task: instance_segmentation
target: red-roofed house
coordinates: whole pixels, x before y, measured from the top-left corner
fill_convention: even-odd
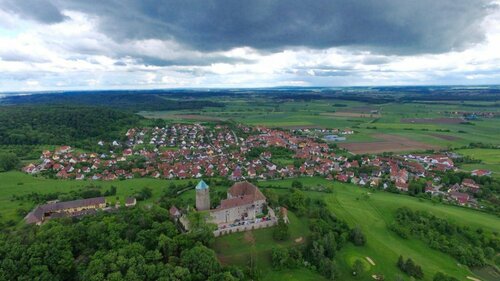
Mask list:
[[[473,170],[471,174],[471,175],[476,176],[489,176],[491,175],[491,171],[486,170],[482,170],[478,169],[480,170]]]
[[[461,205],[465,205],[469,200],[470,196],[466,193],[457,192],[453,191],[455,192],[450,192],[450,197],[456,201]]]
[[[462,181],[462,186],[463,186],[469,189],[474,192],[475,192],[479,191],[480,187],[481,186],[474,181],[475,180],[469,179],[467,178]]]

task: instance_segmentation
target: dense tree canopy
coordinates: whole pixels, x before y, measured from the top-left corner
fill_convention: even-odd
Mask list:
[[[65,145],[70,145],[85,148],[89,148],[97,145],[98,140],[118,140],[124,137],[125,131],[129,128],[138,125],[142,118],[134,114],[115,110],[107,108],[93,107],[47,106],[2,106],[0,109],[0,145],[38,145],[42,144]]]
[[[200,109],[209,106],[222,108],[223,104],[207,100],[184,100],[165,93],[142,92],[126,91],[95,91],[90,94],[87,92],[66,92],[58,94],[47,94],[8,96],[1,101],[6,104],[25,105],[60,105],[83,106],[104,106],[112,108],[117,108],[129,110],[136,112],[141,110],[156,111],[170,110],[193,109]]]
[[[15,154],[11,153],[0,153],[0,172],[2,172],[12,170],[18,167],[20,163],[20,161],[18,157]]]
[[[395,222],[389,227],[403,238],[408,238],[412,236],[426,242],[430,247],[449,254],[454,257],[461,263],[472,267],[485,265],[487,258],[490,258],[500,251],[500,239],[497,233],[488,232],[482,229],[472,229],[466,226],[462,226],[449,222],[448,220],[439,218],[427,212],[419,211],[413,211],[407,208],[399,208],[396,213]]]
[[[195,235],[179,233],[175,226],[168,220],[168,211],[159,207],[148,209],[140,209],[124,210],[111,214],[104,213],[77,220],[66,219],[62,220],[52,220],[40,227],[28,226],[11,233],[0,233],[0,280],[201,280],[236,280],[230,271],[221,267],[216,258],[214,252]]]

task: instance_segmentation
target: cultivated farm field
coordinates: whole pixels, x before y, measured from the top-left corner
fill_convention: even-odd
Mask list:
[[[459,147],[467,145],[473,142],[480,142],[500,145],[500,134],[499,117],[489,118],[479,118],[475,120],[467,121],[452,112],[498,112],[499,108],[493,103],[484,102],[470,103],[435,102],[431,103],[386,103],[375,106],[366,102],[356,101],[332,100],[289,101],[279,102],[261,97],[253,98],[234,98],[223,101],[226,107],[210,108],[205,108],[199,111],[181,110],[165,112],[141,112],[140,114],[149,118],[162,118],[171,122],[176,122],[180,120],[188,122],[210,122],[233,121],[250,125],[295,129],[300,128],[349,128],[354,130],[356,134],[348,137],[346,143],[360,143],[352,146],[355,153],[358,147],[375,147],[367,152],[378,153],[382,151],[405,151]],[[380,134],[397,135],[408,140],[389,144],[380,143]],[[358,149],[359,154],[365,152]],[[411,147],[406,148],[405,142]],[[182,115],[189,118],[182,119]]]

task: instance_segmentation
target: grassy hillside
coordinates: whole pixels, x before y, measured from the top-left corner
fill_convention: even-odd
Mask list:
[[[474,149],[462,149],[455,151],[458,153],[463,155],[472,157],[472,158],[481,160],[483,162],[476,164],[465,164],[461,167],[463,170],[470,171],[477,169],[484,169],[489,170],[493,172],[494,176],[500,177],[500,149],[485,149],[478,148]]]
[[[125,198],[134,194],[139,191],[144,187],[152,188],[153,193],[153,197],[147,201],[151,202],[160,197],[165,188],[172,182],[179,183],[189,182],[188,180],[168,181],[145,178],[122,181],[104,182],[81,181],[48,179],[40,177],[33,177],[20,172],[6,172],[0,174],[0,220],[4,222],[10,220],[20,221],[22,218],[17,213],[18,208],[27,209],[34,208],[34,203],[23,201],[12,200],[13,195],[21,196],[35,192],[44,194],[58,192],[66,193],[72,190],[77,190],[93,184],[102,187],[103,191],[108,189],[112,186],[117,186],[117,195],[108,198],[111,202],[115,201],[117,196],[123,204]]]
[[[331,194],[316,192],[305,192],[309,197],[325,199],[329,207],[338,217],[347,221],[350,226],[360,226],[367,238],[367,244],[359,248],[349,243],[337,254],[336,261],[342,273],[342,280],[373,280],[371,274],[384,274],[387,280],[394,280],[396,275],[401,275],[408,280],[397,268],[395,264],[399,255],[410,257],[423,268],[425,276],[424,280],[431,280],[436,271],[443,271],[463,281],[466,276],[476,276],[467,267],[459,265],[452,257],[432,249],[422,242],[413,239],[407,240],[401,238],[387,228],[387,224],[391,222],[396,209],[405,206],[413,210],[426,210],[439,217],[445,218],[459,225],[467,225],[473,228],[480,227],[487,231],[500,232],[500,221],[498,217],[477,211],[459,207],[438,204],[408,196],[382,192],[367,192],[368,190],[351,185],[332,182],[318,178],[300,178],[305,186],[326,185],[333,185],[335,191]],[[247,265],[252,256],[262,274],[263,280],[283,280],[284,276],[289,280],[323,280],[316,272],[305,269],[299,269],[288,271],[274,271],[270,265],[269,251],[276,246],[294,246],[305,242],[309,232],[307,221],[290,212],[291,232],[290,240],[277,244],[272,238],[272,229],[259,230],[247,233],[234,234],[217,238],[214,248],[224,264]],[[0,173],[0,212],[2,221],[13,220],[19,222],[22,218],[15,212],[19,208],[32,208],[32,203],[11,200],[13,194],[21,195],[33,192],[46,193],[59,191],[64,192],[78,189],[93,183],[101,186],[104,190],[113,185],[117,187],[117,195],[120,201],[147,186],[153,190],[153,197],[142,204],[147,204],[159,198],[163,191],[171,182],[184,183],[188,181],[171,181],[152,179],[139,179],[109,182],[87,182],[56,180],[37,178],[17,172]],[[376,265],[366,264],[367,272],[362,276],[355,278],[350,275],[350,268],[354,260],[370,257]],[[275,180],[266,182],[259,182],[259,186],[272,184],[287,187],[291,186],[292,180]],[[190,190],[181,196],[194,199],[194,192]],[[274,189],[276,193],[283,194],[289,192],[288,189]],[[495,280],[487,279],[489,275],[483,275],[481,280]],[[215,186],[217,190],[223,189]],[[116,200],[113,196],[110,200]]]
[[[425,276],[424,280],[432,280],[433,275],[438,271],[445,272],[461,280],[465,280],[465,276],[475,276],[467,267],[460,265],[452,257],[432,249],[420,241],[414,239],[406,240],[401,238],[387,228],[387,224],[391,222],[396,209],[405,206],[415,210],[426,210],[437,216],[448,219],[458,224],[473,227],[481,227],[490,231],[500,232],[500,221],[497,217],[480,212],[464,208],[433,203],[427,200],[421,200],[409,196],[380,192],[367,194],[367,190],[348,184],[332,183],[322,179],[307,178],[301,179],[305,185],[321,184],[325,185],[334,184],[334,193],[330,195],[308,192],[311,197],[324,197],[332,211],[339,217],[347,221],[351,226],[359,225],[367,237],[367,244],[361,248],[350,245],[341,250],[337,259],[338,264],[342,265],[343,273],[342,280],[372,280],[371,274],[384,274],[387,280],[394,280],[396,275],[403,275],[395,265],[399,255],[410,257],[423,268]],[[375,264],[361,279],[352,277],[348,269],[356,258],[364,258],[369,256]],[[291,179],[282,181],[271,181],[275,185],[291,186]]]
[[[400,255],[411,258],[424,269],[426,280],[438,271],[443,271],[453,275],[460,280],[467,276],[471,275],[467,268],[458,264],[454,259],[447,255],[432,249],[420,241],[414,239],[406,240],[402,239],[390,231],[387,227],[392,220],[394,212],[397,208],[404,206],[414,209],[426,210],[438,216],[449,219],[457,223],[468,225],[472,227],[490,228],[493,232],[500,230],[497,218],[485,214],[450,206],[437,205],[427,202],[421,202],[413,198],[385,193],[379,193],[363,196],[364,191],[351,186],[338,185],[336,189],[336,195],[328,198],[329,206],[337,215],[352,224],[358,225],[363,229],[368,241],[366,246],[355,251],[355,253],[371,257],[377,266],[372,267],[372,272],[382,273],[389,277],[399,274],[399,270],[395,267],[395,263]]]
[[[237,233],[216,238],[216,242],[214,247],[219,259],[225,264],[232,264],[242,266],[248,266],[250,261],[254,261],[258,267],[263,280],[279,280],[286,276],[287,280],[325,280],[323,277],[314,271],[302,268],[290,270],[276,271],[271,267],[271,249],[274,247],[291,247],[298,246],[306,242],[306,236],[310,233],[307,220],[302,219],[297,217],[293,212],[289,212],[290,226],[290,238],[282,242],[276,242],[272,236],[273,229],[271,228],[257,230],[241,233]]]

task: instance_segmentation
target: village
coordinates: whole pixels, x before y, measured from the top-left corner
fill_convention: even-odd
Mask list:
[[[333,141],[324,141],[332,138],[332,134],[347,136],[354,133],[348,129],[343,130],[297,129],[289,130],[260,127],[216,125],[211,127],[198,124],[175,124],[161,128],[133,128],[128,130],[123,141],[114,141],[108,145],[101,141],[98,145],[103,146],[107,145],[113,149],[106,153],[96,153],[78,152],[68,146],[63,146],[53,151],[43,151],[39,163],[31,163],[22,169],[29,174],[55,177],[61,179],[90,180],[102,180],[106,181],[139,177],[149,177],[167,179],[197,179],[209,177],[223,177],[233,181],[248,180],[262,180],[319,176],[331,180],[355,184],[359,186],[409,192],[412,182],[426,183],[421,191],[461,205],[480,207],[474,197],[481,187],[472,177],[490,176],[491,172],[486,170],[474,170],[470,177],[459,183],[448,184],[441,181],[440,175],[449,171],[458,171],[452,159],[458,157],[451,153],[406,154],[381,156],[373,155],[366,156],[352,155],[345,151],[338,150]]]

